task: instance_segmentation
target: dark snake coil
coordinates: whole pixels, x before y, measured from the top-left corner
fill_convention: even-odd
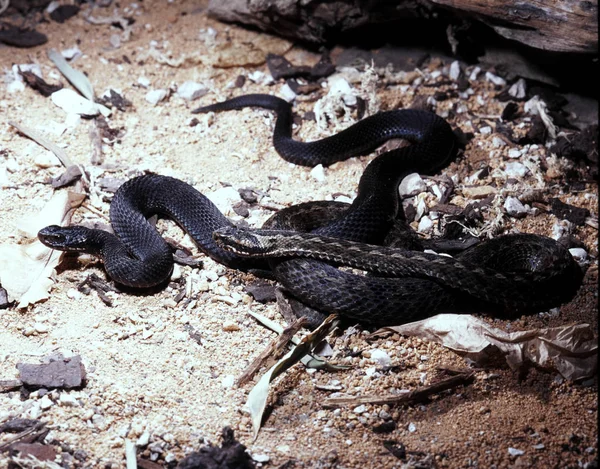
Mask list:
[[[115,234],[78,226],[64,227],[50,226],[40,231],[39,238],[46,246],[69,251],[85,251],[101,256],[108,274],[117,282],[131,287],[149,287],[165,283],[173,270],[172,250],[146,218],[156,214],[172,218],[191,236],[202,251],[215,260],[231,268],[254,272],[270,271],[294,298],[321,312],[336,312],[348,318],[377,326],[399,324],[446,312],[476,311],[511,317],[551,308],[572,299],[581,282],[582,272],[566,249],[550,238],[524,234],[510,235],[483,242],[450,259],[400,248],[381,247],[403,216],[397,193],[399,183],[409,173],[434,174],[456,156],[456,142],[450,126],[434,113],[407,109],[384,112],[368,117],[336,135],[314,142],[296,142],[291,136],[292,106],[281,99],[267,95],[247,95],[198,109],[194,112],[220,111],[255,106],[274,110],[277,115],[273,140],[276,150],[287,161],[306,166],[326,165],[374,150],[390,138],[404,138],[412,145],[381,154],[368,165],[360,180],[356,200],[349,206],[332,203],[303,204],[282,210],[264,225],[269,231],[255,233],[237,230],[206,197],[182,181],[160,175],[146,175],[131,179],[119,188],[110,206],[110,218]],[[341,264],[370,272],[364,275],[338,269]]]

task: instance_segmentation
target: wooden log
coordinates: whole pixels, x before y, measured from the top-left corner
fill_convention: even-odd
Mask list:
[[[538,49],[557,52],[595,54],[598,50],[598,21],[597,17],[598,1],[562,0],[538,0],[516,2],[512,0],[491,0],[483,2],[479,0],[379,0],[367,2],[352,0],[317,0],[308,2],[299,0],[209,0],[209,14],[224,21],[244,23],[288,38],[321,44],[332,40],[336,34],[369,24],[382,24],[397,21],[400,26],[406,18],[431,18],[443,15],[451,21],[465,18],[487,24],[502,36]]]

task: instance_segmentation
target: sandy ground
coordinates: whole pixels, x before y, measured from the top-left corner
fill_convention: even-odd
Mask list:
[[[334,374],[297,367],[278,381],[266,423],[257,440],[252,443],[250,418],[241,410],[252,384],[237,389],[230,384],[275,335],[246,314],[250,310],[284,323],[274,303],[260,304],[245,293],[243,286],[253,279],[203,258],[205,271],[180,267],[182,280],[150,296],[115,292],[111,308],[94,293],[84,295],[76,288],[92,271],[104,278],[101,263],[79,263],[72,257],[60,270],[50,298],[27,309],[0,309],[0,379],[14,379],[18,362],[35,362],[50,353],[81,354],[88,373],[87,386],[77,391],[51,391],[49,406],[40,407],[41,392],[22,397],[18,391],[0,393],[0,424],[12,417],[40,418],[52,431],[46,439],[66,443],[81,459],[71,458],[73,467],[125,467],[125,439],[140,442],[139,454],[163,464],[179,460],[206,442],[218,442],[222,427],[229,424],[259,463],[269,467],[359,468],[364,467],[597,467],[597,379],[573,384],[554,372],[532,368],[519,374],[500,364],[477,372],[473,385],[439,395],[426,404],[405,407],[368,405],[363,409],[324,409],[321,402],[333,392],[316,388],[325,385],[353,395],[378,395],[431,383],[440,375],[439,368],[467,368],[463,358],[435,344],[395,335],[382,339],[367,339],[365,332],[331,338],[335,361],[355,366],[350,370]],[[62,25],[47,22],[38,28],[50,37],[47,45],[29,50],[0,47],[0,64],[7,69],[11,64],[39,63],[48,82],[59,81],[45,50],[77,47],[84,53],[72,65],[88,75],[98,96],[110,87],[120,91],[134,106],[125,112],[114,111],[108,123],[125,134],[111,145],[104,144],[104,164],[91,166],[90,120],[68,125],[65,112],[31,89],[8,93],[5,84],[0,84],[0,164],[6,167],[9,184],[0,191],[0,241],[18,240],[14,229],[23,217],[42,208],[54,191],[47,181],[63,172],[44,150],[6,125],[12,119],[36,130],[63,147],[73,161],[85,166],[94,182],[103,177],[125,179],[147,171],[179,177],[209,195],[224,187],[253,188],[268,194],[247,222],[259,226],[273,208],[311,200],[331,199],[334,194],[355,195],[357,181],[372,156],[353,159],[325,169],[323,176],[283,161],[272,148],[270,140],[273,118],[268,111],[249,110],[213,116],[197,116],[199,123],[192,127],[190,109],[234,95],[255,92],[281,93],[282,83],[267,85],[247,80],[240,90],[232,86],[238,76],[268,71],[264,64],[241,66],[257,47],[282,53],[295,64],[313,65],[318,55],[282,41],[209,19],[201,2],[178,1],[170,3],[147,1],[136,5],[121,1],[121,10],[135,18],[131,38],[114,49],[109,37],[122,31],[108,25],[90,25],[81,14]],[[467,155],[491,151],[491,135],[477,131],[498,117],[505,105],[492,98],[498,90],[482,76],[471,84],[476,93],[462,103],[467,110],[449,121],[475,136],[462,157],[443,172],[462,184],[475,170]],[[509,323],[496,320],[495,325],[508,331],[588,322],[597,328],[597,230],[587,225],[573,229],[593,260],[578,297],[557,314],[528,317]],[[565,202],[590,209],[597,217],[597,186],[588,182],[580,192],[560,195],[556,179],[527,177],[521,182],[534,188],[546,183]],[[174,88],[189,80],[205,84],[210,91],[192,104],[175,95],[155,106],[145,100],[148,90]],[[409,84],[377,90],[383,108],[412,104],[416,93],[429,95],[438,90]],[[505,218],[503,232],[513,227],[550,236],[557,217],[545,213],[520,220]],[[74,215],[74,223],[89,219],[105,223],[109,205],[103,193],[97,193]],[[303,121],[297,139],[318,139],[336,130],[334,126],[324,130],[311,121]],[[151,47],[176,59],[184,55],[193,59],[177,67],[159,63],[147,53]],[[370,358],[372,349],[384,350],[391,359],[392,370],[368,371],[378,364]],[[387,439],[403,444],[413,465],[394,457],[383,445]],[[436,71],[447,73],[449,63],[434,62],[423,68],[423,81],[434,80]],[[160,227],[187,246],[193,246],[172,223],[162,221]],[[375,434],[372,427],[391,419],[396,425],[391,433]],[[295,106],[299,116],[313,109],[314,103],[307,99]],[[177,305],[175,298],[187,281],[191,296]],[[457,99],[439,102],[438,113],[456,106]],[[75,398],[76,404],[60,405],[63,392]],[[455,203],[463,205],[470,200],[457,190]],[[491,164],[492,169],[503,165],[499,150]],[[232,60],[229,68],[212,66],[219,60]],[[485,185],[494,181],[493,174],[472,184]],[[149,89],[138,84],[140,76],[148,79]],[[201,340],[194,341],[189,331],[197,331]],[[97,10],[97,16],[107,16],[110,11]],[[533,152],[547,154],[543,147]]]

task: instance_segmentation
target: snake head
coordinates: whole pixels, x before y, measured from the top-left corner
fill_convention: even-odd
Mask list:
[[[213,238],[219,246],[226,250],[242,256],[253,256],[257,257],[272,256],[271,249],[276,240],[277,231],[261,230],[251,230],[233,227],[224,227],[213,232]]]
[[[47,247],[63,251],[90,251],[90,235],[94,230],[80,226],[74,226],[64,227],[55,225],[51,225],[41,229],[38,233],[38,239]]]

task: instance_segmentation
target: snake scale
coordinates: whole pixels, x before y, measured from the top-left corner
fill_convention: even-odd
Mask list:
[[[400,324],[444,312],[462,312],[475,311],[509,317],[540,311],[571,300],[581,283],[582,272],[565,247],[550,238],[528,234],[513,234],[482,242],[466,250],[453,259],[417,251],[408,246],[382,246],[404,217],[397,193],[399,183],[409,173],[434,174],[456,157],[456,138],[447,122],[433,113],[409,109],[382,112],[366,118],[335,135],[311,143],[292,139],[292,107],[287,101],[268,95],[246,95],[197,109],[193,112],[219,112],[252,106],[274,110],[277,116],[273,138],[274,147],[285,160],[304,166],[326,165],[372,151],[389,139],[403,138],[412,144],[380,154],[368,165],[359,181],[357,196],[351,205],[321,202],[301,204],[282,210],[265,223],[262,230],[239,230],[203,195],[187,184],[171,177],[149,174],[130,179],[119,188],[110,206],[111,223],[115,234],[79,226],[62,227],[50,226],[40,230],[39,238],[46,246],[67,251],[86,251],[100,256],[110,277],[124,285],[143,288],[163,284],[169,279],[173,267],[172,250],[146,218],[156,214],[172,218],[192,237],[200,250],[217,261],[231,268],[252,272],[270,272],[296,300],[321,312],[335,312],[350,319],[378,326]],[[368,273],[354,272],[339,266],[348,266]]]

